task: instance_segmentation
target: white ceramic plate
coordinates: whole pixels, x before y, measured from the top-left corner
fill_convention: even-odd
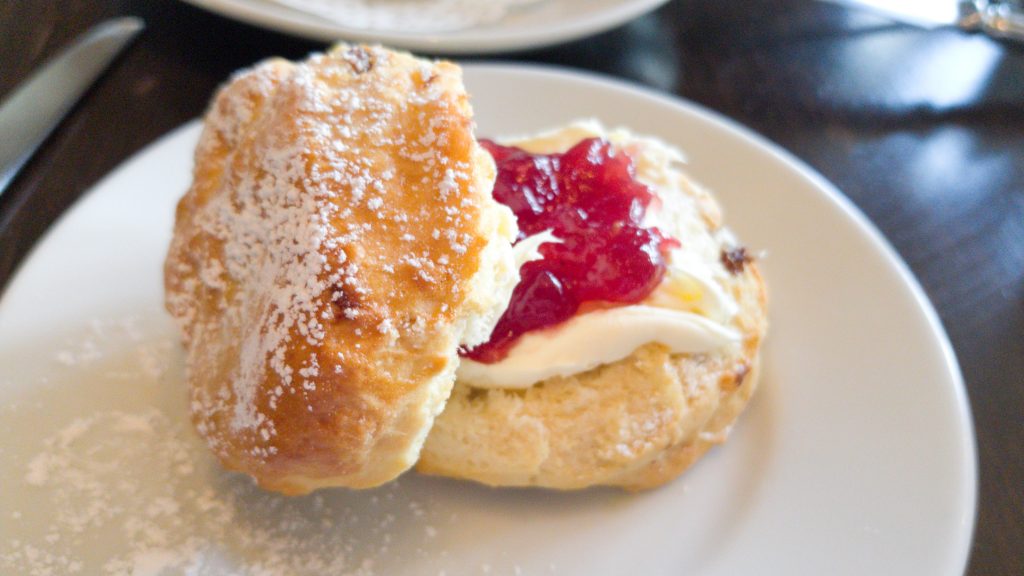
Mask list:
[[[596,34],[625,23],[664,4],[667,0],[547,0],[515,10],[496,22],[447,33],[405,33],[394,31],[365,29],[346,26],[263,0],[183,0],[191,4],[250,24],[312,39],[331,42],[343,39],[366,42],[377,42],[404,49],[436,53],[492,53],[535,49]]]
[[[222,472],[192,436],[185,411],[181,361],[173,328],[162,311],[161,265],[172,224],[174,203],[189,183],[190,155],[200,127],[192,123],[152,145],[102,182],[55,225],[22,267],[0,302],[0,552],[0,573],[30,573],[33,566],[81,561],[87,574],[104,567],[142,574],[173,573],[220,574],[242,566],[253,573],[675,575],[955,575],[964,569],[974,519],[976,466],[973,435],[962,383],[949,344],[918,285],[872,225],[828,183],[794,158],[735,124],[696,106],[591,76],[529,67],[471,65],[465,69],[482,135],[530,132],[585,115],[661,137],[687,150],[692,174],[719,194],[732,228],[751,246],[769,252],[763,266],[771,293],[772,324],[764,360],[763,386],[725,446],[714,450],[683,477],[657,490],[632,495],[604,489],[572,493],[489,489],[470,484],[408,475],[393,485],[370,492],[326,491],[312,497],[291,500],[255,490],[246,479]]]

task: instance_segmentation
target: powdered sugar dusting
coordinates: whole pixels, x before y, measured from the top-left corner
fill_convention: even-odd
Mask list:
[[[212,575],[229,574],[271,576],[301,574],[371,576],[381,564],[380,556],[394,554],[391,531],[396,524],[397,484],[356,505],[344,494],[316,495],[301,499],[289,499],[263,492],[242,476],[223,476],[194,441],[184,422],[173,420],[155,407],[133,412],[109,410],[74,419],[44,440],[42,450],[25,465],[24,482],[33,490],[47,490],[53,509],[38,538],[28,536],[0,543],[0,573],[39,576],[66,574],[127,574],[144,576],[169,574]],[[418,550],[437,533],[426,521],[422,504],[414,501],[409,505],[421,512],[404,518],[403,524],[421,523]],[[119,543],[119,551],[112,557],[96,557],[92,551],[101,541]],[[32,510],[28,514],[46,517],[46,511]],[[196,478],[208,478],[213,482],[195,482]],[[5,489],[26,489],[6,485]]]
[[[185,334],[190,370],[217,382],[216,386],[194,386],[191,405],[199,430],[217,454],[226,457],[233,442],[243,438],[250,456],[260,462],[278,453],[274,412],[292,395],[305,400],[311,413],[318,380],[346,372],[334,352],[320,355],[327,334],[341,325],[360,341],[351,347],[368,355],[430,325],[419,315],[445,313],[427,307],[403,313],[401,299],[413,289],[437,300],[461,297],[456,267],[471,245],[480,195],[462,193],[474,185],[474,166],[446,155],[452,131],[465,130],[452,122],[460,115],[450,81],[437,82],[432,66],[376,48],[343,47],[296,64],[273,60],[234,78],[212,105],[197,153],[196,182],[184,201],[168,263],[168,307]],[[434,224],[444,224],[450,233],[444,239],[427,238]],[[237,359],[226,374],[211,375],[225,366],[225,358]],[[295,360],[296,349],[308,351],[309,359]],[[404,203],[418,207],[412,214]]]
[[[245,476],[224,472],[189,428],[177,347],[169,345],[176,339],[162,318],[97,319],[65,335],[55,335],[51,361],[38,363],[39,371],[23,395],[9,396],[0,379],[0,435],[13,441],[0,444],[0,574],[31,576],[99,575],[282,576],[324,575],[361,576],[398,573],[404,566],[426,561],[429,542],[425,526],[447,526],[430,491],[398,483],[370,492],[331,491],[302,498],[288,498],[260,490]],[[64,351],[76,358],[73,367],[58,359]],[[445,551],[434,544],[433,558]],[[85,358],[77,352],[92,350]]]

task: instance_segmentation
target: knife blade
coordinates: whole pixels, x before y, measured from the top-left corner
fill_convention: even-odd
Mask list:
[[[39,146],[62,120],[67,113],[121,51],[144,27],[144,21],[134,17],[122,17],[100,23],[81,35],[69,46],[48,61],[17,87],[0,104],[0,195]]]
[[[900,22],[923,28],[955,27],[967,31],[979,31],[994,37],[1024,42],[1024,0],[827,0],[848,7],[865,9]]]

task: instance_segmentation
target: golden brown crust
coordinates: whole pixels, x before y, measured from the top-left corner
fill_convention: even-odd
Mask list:
[[[483,305],[475,285],[483,277],[508,277],[512,253],[493,252],[515,232],[506,210],[489,199],[494,165],[473,138],[471,113],[458,68],[448,63],[433,63],[378,48],[341,46],[297,65],[274,59],[238,76],[218,94],[208,114],[196,155],[193,186],[178,205],[174,237],[165,266],[167,308],[181,326],[188,357],[192,414],[196,427],[226,467],[252,474],[264,487],[295,494],[328,485],[367,487],[389,481],[411,465],[452,384],[456,348]]]

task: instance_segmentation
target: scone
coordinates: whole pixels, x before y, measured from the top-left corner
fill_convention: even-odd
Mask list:
[[[600,186],[600,177],[574,184],[572,179],[534,171],[533,165],[545,167],[568,161],[559,153],[577,154],[578,142],[596,138],[609,141],[614,154],[631,157],[636,179],[655,194],[641,220],[667,238],[659,245],[666,269],[655,289],[641,299],[626,304],[581,306],[568,320],[517,336],[497,354],[484,353],[482,361],[464,358],[453,394],[428,436],[416,468],[419,472],[468,479],[496,486],[537,486],[564,490],[604,485],[641,489],[657,486],[677,476],[712,446],[722,442],[757,386],[759,349],[766,329],[766,292],[756,264],[723,225],[719,207],[708,193],[690,181],[677,167],[683,158],[674,149],[656,140],[638,137],[622,130],[608,132],[594,122],[582,122],[535,137],[502,142],[534,154],[556,154],[508,168],[509,186],[526,186],[524,193],[507,200],[520,217],[521,239],[530,229],[525,219],[556,209],[543,202],[555,194],[539,191],[538,181],[555,181],[562,195],[576,194],[570,186]],[[512,308],[530,311],[529,303],[516,303],[517,297],[542,291],[531,288],[513,297]],[[578,240],[574,250],[589,250],[594,237]],[[502,155],[516,154],[503,148],[498,155],[499,185],[503,177]],[[569,228],[586,225],[586,214]],[[495,333],[500,338],[506,322],[504,317]],[[510,194],[496,188],[497,196]]]
[[[215,96],[195,155],[194,182],[178,205],[173,239],[165,265],[166,305],[181,330],[186,351],[191,413],[196,428],[225,467],[252,475],[264,487],[292,495],[327,486],[371,487],[391,480],[415,464],[427,434],[450,394],[455,377],[458,347],[486,340],[517,279],[511,244],[517,229],[511,212],[491,199],[494,163],[474,138],[470,107],[458,67],[373,47],[342,45],[298,64],[273,59],[237,75]]]

